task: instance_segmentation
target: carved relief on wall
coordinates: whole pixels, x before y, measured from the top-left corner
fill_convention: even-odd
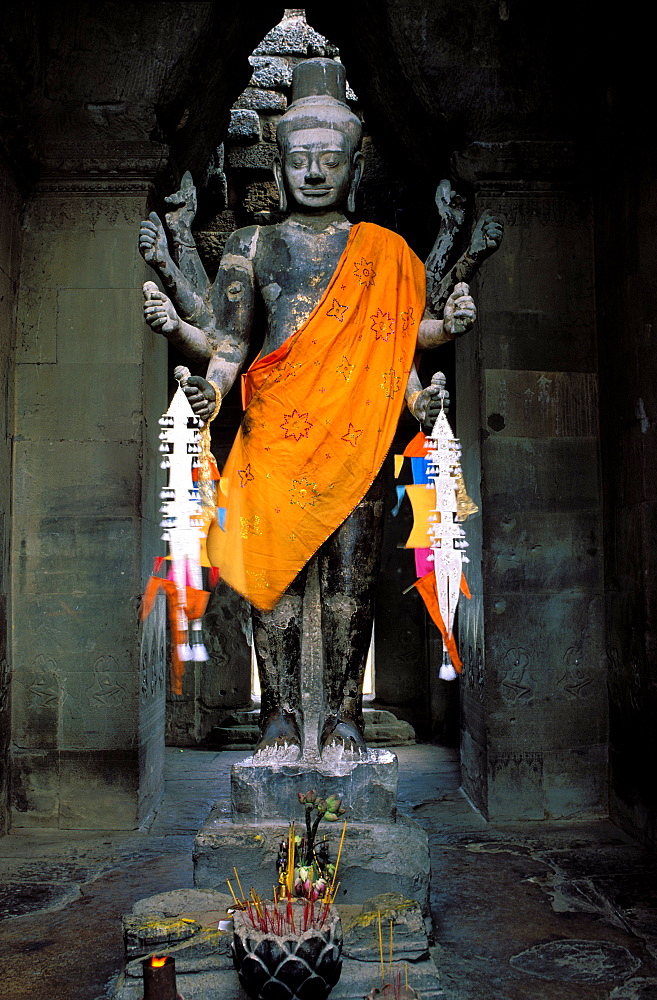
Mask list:
[[[533,697],[533,680],[529,672],[530,657],[524,647],[515,647],[508,650],[504,655],[501,673],[500,689],[502,697],[506,704],[514,705],[530,703]]]
[[[593,692],[593,679],[586,670],[583,651],[584,643],[577,643],[567,649],[563,656],[561,666],[556,679],[556,687],[569,698],[575,700],[585,698]]]
[[[27,685],[27,689],[32,705],[35,710],[49,709],[58,706],[60,701],[60,693],[62,685],[57,663],[53,658],[40,654],[34,659],[30,673],[30,680]]]
[[[166,631],[165,627],[166,609],[164,598],[159,596],[151,613],[143,624],[141,634],[140,661],[140,701],[144,702],[155,697],[158,692],[164,691],[166,670]]]
[[[93,666],[93,681],[86,693],[90,704],[97,709],[119,707],[125,702],[127,693],[125,686],[117,679],[118,663],[112,655],[103,655],[98,657]]]

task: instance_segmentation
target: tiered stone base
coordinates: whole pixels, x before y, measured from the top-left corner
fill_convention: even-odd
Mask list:
[[[380,893],[397,892],[418,902],[424,913],[428,912],[428,902],[430,869],[427,835],[419,825],[401,815],[395,823],[352,823],[348,825],[338,877],[341,884],[336,902],[362,904],[369,898]],[[281,840],[288,830],[278,822],[263,822],[256,825],[234,823],[226,820],[225,814],[217,812],[212,814],[195,839],[194,850],[194,879],[196,887],[227,891],[226,878],[233,878],[233,865],[238,871],[246,893],[253,887],[262,898],[271,898],[276,878],[276,859]],[[330,833],[333,860],[337,851],[340,829],[334,824]]]
[[[248,1000],[238,981],[231,955],[232,931],[217,931],[218,920],[225,918],[230,897],[210,890],[177,890],[139,901],[132,914],[124,918],[124,933],[130,954],[138,956],[130,960],[115,989],[114,1000],[141,1000],[143,992],[141,959],[152,954],[166,954],[175,958],[178,992],[186,1000]],[[330,994],[331,1000],[361,1000],[376,986],[381,986],[376,910],[381,910],[382,925],[386,933],[386,981],[393,981],[398,974],[426,1000],[444,996],[435,964],[429,956],[428,945],[420,906],[395,894],[387,897],[378,897],[361,907],[340,905],[344,939],[342,970],[340,979]],[[181,921],[190,922],[192,932],[187,940],[168,943],[166,937],[168,924],[175,938]],[[390,967],[387,951],[389,924],[393,920],[395,960]],[[159,935],[159,947],[148,949],[142,939]]]

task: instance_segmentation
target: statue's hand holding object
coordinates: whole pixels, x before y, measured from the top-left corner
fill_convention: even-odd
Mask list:
[[[459,337],[468,331],[474,324],[477,313],[475,304],[469,292],[469,286],[463,282],[459,282],[449,297],[445,306],[443,320],[445,333],[452,337]]]

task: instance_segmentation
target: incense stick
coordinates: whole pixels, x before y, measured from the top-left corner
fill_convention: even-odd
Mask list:
[[[234,865],[234,872],[237,883],[241,895],[242,901],[246,898],[242,887],[236,867]]]
[[[240,908],[241,904],[238,901],[232,886],[230,880],[227,879],[226,881],[236,907]]]
[[[389,961],[390,977],[392,981],[393,969],[393,921],[391,918],[390,923],[389,946]]]
[[[377,911],[378,923],[379,950],[381,971],[381,980],[383,985],[385,981],[385,967],[383,949],[382,927],[381,918],[381,910]]]

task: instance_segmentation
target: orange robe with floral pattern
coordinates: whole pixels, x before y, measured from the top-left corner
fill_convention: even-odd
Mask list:
[[[208,542],[209,557],[225,581],[261,610],[271,609],[309,559],[361,501],[379,471],[389,449],[401,411],[425,301],[425,274],[423,265],[399,235],[371,223],[361,223],[352,228],[348,242],[327,289],[308,319],[275,351],[255,362],[244,377],[246,413],[223,472],[226,512],[224,531],[213,525]]]

